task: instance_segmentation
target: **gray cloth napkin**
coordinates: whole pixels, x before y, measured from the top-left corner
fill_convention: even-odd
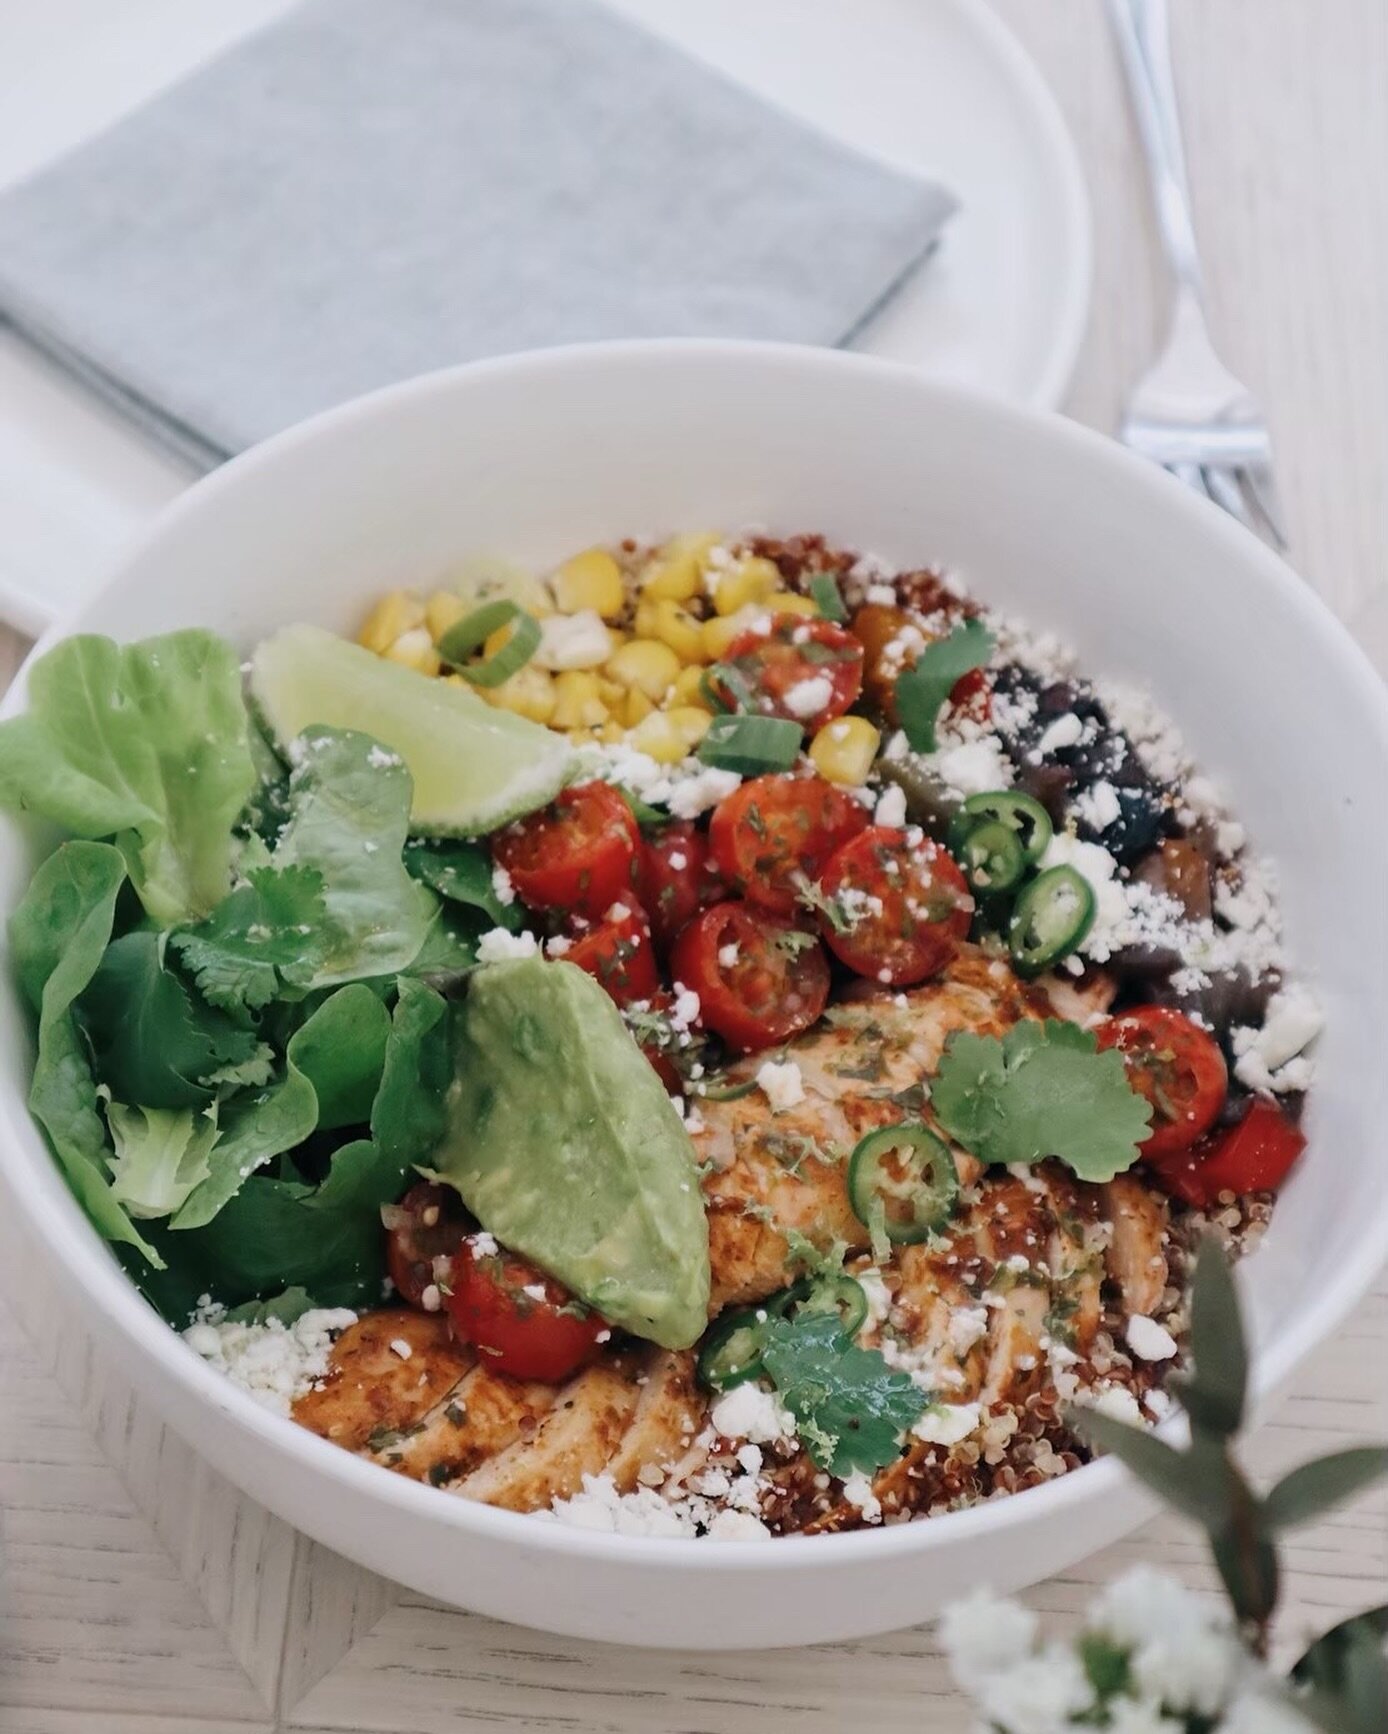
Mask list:
[[[584,0],[310,0],[55,166],[0,197],[0,312],[30,341],[200,468],[350,396],[438,366],[552,343],[645,335],[737,336],[841,344],[930,249],[955,205],[951,194],[842,147],[603,7]]]

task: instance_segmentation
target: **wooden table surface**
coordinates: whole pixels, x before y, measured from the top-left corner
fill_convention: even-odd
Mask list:
[[[424,1734],[478,1727],[707,1731],[966,1730],[970,1721],[927,1629],[806,1651],[705,1656],[626,1651],[546,1637],[436,1607],[330,1554],[259,1509],[205,1468],[102,1370],[40,1269],[0,1272],[13,1311],[0,1304],[0,1504],[5,1525],[0,1590],[0,1727],[8,1734],[236,1734],[273,1729]],[[1382,311],[1388,252],[1388,14],[1381,0],[1174,0],[1179,78],[1216,331],[1232,366],[1260,392],[1272,422],[1297,565],[1388,673],[1388,323]],[[1057,90],[1079,144],[1096,211],[1097,271],[1092,326],[1068,407],[1080,420],[1112,428],[1124,388],[1154,349],[1165,294],[1123,99],[1098,0],[995,0]],[[1360,1312],[1252,1443],[1253,1464],[1265,1473],[1337,1444],[1388,1434],[1388,1284]],[[1380,1493],[1295,1536],[1290,1546],[1283,1646],[1382,1596],[1388,1579],[1388,1501]],[[1120,1546],[1036,1590],[1031,1599],[1062,1628],[1098,1583],[1139,1558],[1161,1562],[1197,1584],[1211,1583],[1200,1542],[1183,1523],[1160,1519]],[[0,676],[8,675],[24,646],[0,631]]]

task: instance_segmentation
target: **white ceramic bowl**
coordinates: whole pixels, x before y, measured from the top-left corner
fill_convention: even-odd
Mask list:
[[[901,563],[947,561],[983,596],[1064,635],[1093,669],[1149,681],[1280,871],[1291,944],[1328,1005],[1307,1155],[1284,1193],[1265,1245],[1244,1271],[1257,1334],[1256,1389],[1265,1398],[1339,1326],[1369,1284],[1388,1242],[1383,1150],[1388,1098],[1380,1035],[1387,1022],[1388,697],[1351,640],[1299,579],[1229,519],[1101,438],[1072,425],[931,385],[906,368],[833,353],[763,346],[666,342],[539,353],[430,376],[339,409],[227,465],[170,508],[108,586],[68,626],[127,638],[196,623],[242,643],[301,617],[348,630],[380,589],[432,580],[466,551],[506,551],[542,565],[597,540],[710,526],[813,530]],[[601,1536],[473,1505],[382,1471],[267,1413],[209,1369],[145,1306],[74,1205],[24,1107],[31,1043],[6,973],[0,1001],[0,1170],[9,1193],[0,1234],[29,1238],[141,1392],[222,1474],[324,1544],[438,1599],[561,1633],[649,1645],[729,1649],[837,1639],[914,1623],[980,1581],[1006,1590],[1045,1577],[1120,1535],[1148,1508],[1116,1464],[1103,1463],[995,1504],[883,1531],[750,1545]],[[12,908],[33,865],[28,842],[9,824],[0,836],[0,902]],[[22,679],[3,708],[23,707]]]

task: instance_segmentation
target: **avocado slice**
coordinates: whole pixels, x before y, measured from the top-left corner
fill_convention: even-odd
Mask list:
[[[707,1225],[691,1141],[659,1079],[634,1042],[611,999],[597,981],[572,964],[534,957],[499,962],[476,970],[455,1024],[455,1077],[448,1094],[448,1130],[432,1161],[438,1176],[454,1185],[486,1230],[560,1280],[617,1326],[672,1350],[691,1346],[706,1327],[710,1280]]]
[[[367,733],[403,758],[414,780],[410,828],[415,835],[479,836],[551,801],[573,770],[573,751],[562,735],[510,712],[491,706],[461,685],[424,677],[314,625],[302,624],[286,627],[261,643],[252,656],[249,687],[252,704],[282,752],[305,728],[319,724]]]

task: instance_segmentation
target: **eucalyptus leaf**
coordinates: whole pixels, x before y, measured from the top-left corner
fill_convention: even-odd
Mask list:
[[[1250,1504],[1244,1510],[1240,1521],[1211,1532],[1210,1538],[1212,1554],[1232,1607],[1240,1621],[1261,1629],[1266,1627],[1277,1605],[1280,1577],[1277,1553],[1270,1533],[1258,1520],[1256,1508]]]
[[[1241,1426],[1245,1412],[1248,1369],[1247,1344],[1231,1267],[1217,1241],[1207,1236],[1197,1252],[1191,1284],[1191,1314],[1190,1343],[1193,1371],[1174,1388],[1194,1427],[1222,1439],[1233,1436]]]
[[[1360,1491],[1388,1473],[1388,1446],[1352,1447],[1305,1463],[1287,1473],[1267,1494],[1264,1506],[1265,1521],[1274,1529],[1288,1528],[1311,1520]]]
[[[1144,1428],[1130,1426],[1085,1406],[1071,1409],[1070,1420],[1075,1431],[1093,1445],[1119,1458],[1134,1475],[1179,1511],[1214,1533],[1233,1520],[1232,1471],[1221,1450],[1194,1446],[1183,1454]]]

